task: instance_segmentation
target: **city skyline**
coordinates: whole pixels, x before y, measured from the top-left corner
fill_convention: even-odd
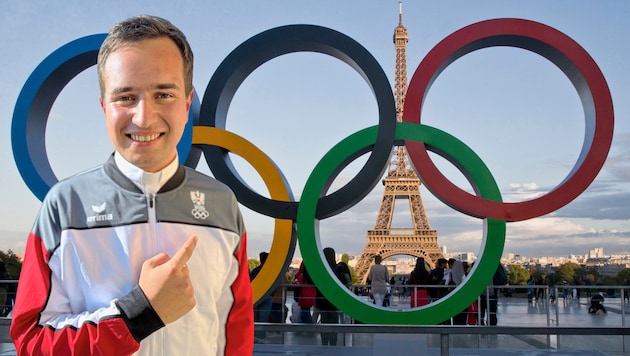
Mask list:
[[[10,146],[11,119],[19,91],[36,66],[54,50],[79,37],[106,32],[114,22],[141,12],[167,17],[186,32],[196,56],[194,85],[200,97],[219,63],[239,44],[262,31],[287,24],[304,23],[329,27],[352,37],[374,55],[393,85],[395,52],[392,35],[398,21],[398,1],[363,4],[325,1],[306,5],[283,1],[263,5],[253,1],[218,1],[211,4],[154,2],[150,4],[126,4],[124,8],[94,3],[56,4],[38,0],[26,3],[8,2],[0,18],[3,48],[9,53],[0,69],[0,107],[1,157],[0,249],[20,253],[40,205],[18,174]],[[474,22],[501,17],[518,17],[540,22],[562,31],[586,49],[600,67],[610,87],[615,111],[615,132],[609,158],[595,181],[583,194],[562,209],[542,217],[508,225],[504,254],[564,256],[602,246],[606,252],[630,253],[630,101],[630,70],[627,66],[630,4],[620,0],[597,4],[566,1],[510,4],[495,0],[473,5],[463,1],[446,4],[403,3],[403,22],[409,33],[407,58],[409,77],[430,49],[451,33]],[[423,122],[449,132],[470,146],[488,165],[506,201],[522,201],[552,191],[567,175],[577,158],[584,136],[583,112],[574,88],[559,69],[535,54],[514,48],[490,48],[471,53],[453,64],[435,81],[424,108]],[[307,177],[319,159],[336,143],[358,130],[377,123],[376,107],[372,93],[359,75],[340,62],[319,54],[297,53],[271,60],[248,77],[231,103],[226,128],[248,139],[271,157],[282,170],[298,201]],[[111,152],[98,102],[98,87],[93,67],[78,75],[62,92],[52,108],[46,133],[47,154],[54,172],[60,179],[103,162]],[[370,195],[349,210],[320,222],[321,244],[333,246],[338,253],[360,254],[366,242],[366,232],[373,227],[382,195],[382,185],[377,185]],[[484,222],[459,213],[433,197],[422,185],[421,192],[431,227],[438,231],[438,245],[447,245],[451,251],[479,251]],[[274,220],[244,208],[248,234],[248,252],[251,257],[270,248]],[[233,162],[247,183],[262,195],[268,194],[260,177],[243,160],[235,157]],[[438,167],[456,184],[470,191],[465,178],[450,165],[437,159]],[[340,174],[330,190],[338,189],[360,169],[366,157],[362,157]],[[393,223],[401,227],[410,226],[410,217],[403,207],[397,207]],[[212,174],[202,159],[197,169]]]

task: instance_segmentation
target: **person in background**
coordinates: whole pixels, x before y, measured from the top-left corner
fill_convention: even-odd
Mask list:
[[[492,280],[484,290],[480,296],[480,314],[481,316],[480,325],[497,325],[498,321],[498,317],[497,313],[498,309],[498,296],[500,287],[506,285],[507,281],[507,276],[504,267],[499,263]]]
[[[303,261],[302,260],[296,276],[296,284],[299,285],[295,287],[294,297],[299,307],[299,316],[297,320],[300,323],[313,324],[314,321],[311,312],[312,307],[315,306],[317,291]]]
[[[596,293],[591,297],[589,306],[588,311],[589,314],[602,315],[606,315],[607,312],[603,304],[604,300],[604,296],[600,293]]]
[[[271,307],[270,322],[275,323],[285,323],[285,321],[288,310],[286,306],[286,292],[289,282],[285,273],[280,281],[281,285],[277,286],[272,293],[272,302]]]
[[[410,308],[419,307],[428,304],[429,300],[428,292],[426,287],[429,283],[430,276],[430,272],[423,257],[416,260],[416,264],[409,277],[408,283],[411,290],[410,295]]]
[[[272,308],[272,295],[266,295],[259,300],[254,306],[254,322],[269,322]],[[254,278],[258,275],[260,271],[263,267],[268,257],[269,253],[264,251],[259,253],[260,264],[251,270],[249,274],[250,281],[254,280]],[[261,342],[266,336],[266,331],[255,331],[255,342]]]
[[[436,263],[435,269],[431,270],[430,275],[429,284],[435,286],[442,285],[444,280],[444,272],[447,266],[447,260],[444,258],[439,258]],[[429,290],[429,294],[431,298],[431,301],[439,300],[443,295],[445,293],[444,288],[433,287]]]
[[[387,292],[387,288],[388,282],[390,278],[388,268],[382,265],[381,266],[382,259],[380,255],[376,255],[374,258],[374,263],[371,267],[368,274],[368,279],[370,282],[371,288],[371,292],[373,295],[375,304],[378,306],[383,306],[384,299]]]
[[[467,320],[466,325],[479,325],[478,319],[479,309],[479,297],[467,307],[466,312],[467,316]],[[473,266],[474,266],[474,262],[470,264],[464,260],[463,263],[466,278],[472,270]]]
[[[5,317],[11,312],[12,308],[12,300],[15,299],[11,296],[15,294],[15,285],[10,282],[2,282],[0,285],[0,305],[2,308],[2,316]],[[8,272],[4,261],[0,261],[0,280],[8,281],[12,279],[11,275]]]
[[[245,226],[234,193],[223,183],[180,164],[176,147],[184,132],[194,94],[192,84],[193,54],[185,35],[168,20],[142,14],[114,24],[99,50],[97,62],[101,106],[105,117],[105,125],[115,151],[104,164],[73,176],[54,185],[47,194],[28,238],[10,331],[18,355],[44,354],[52,355],[251,355],[253,351],[253,326],[252,293],[248,273]]]
[[[339,324],[339,309],[329,301],[318,288],[317,293],[316,306],[318,309],[322,324]],[[336,278],[345,286],[346,286],[352,282],[347,280],[349,276],[345,276],[347,272],[342,265],[336,263],[336,257],[335,250],[330,247],[325,247],[323,251],[326,261],[329,267],[333,272]],[[337,332],[321,332],[321,339],[322,345],[326,345],[335,346],[337,343]]]
[[[535,289],[534,285],[535,285],[533,276],[530,276],[526,283],[528,287],[527,290],[527,296],[528,302],[529,304],[533,303],[536,299],[535,298]]]
[[[463,283],[466,275],[463,263],[461,260],[457,260],[453,263],[449,277],[450,278],[449,285],[450,285],[455,287]],[[468,317],[467,308],[452,318],[452,325],[466,325]]]
[[[450,275],[453,267],[456,260],[453,258],[449,258],[447,261],[447,266],[444,270],[443,280],[442,284],[446,285],[450,284],[452,280]]]
[[[349,257],[347,253],[343,253],[341,259],[336,266],[336,273],[344,277],[340,280],[350,291],[354,292],[353,286],[356,281],[356,274],[353,268],[348,265]],[[340,312],[341,323],[350,323],[350,317],[342,312]]]

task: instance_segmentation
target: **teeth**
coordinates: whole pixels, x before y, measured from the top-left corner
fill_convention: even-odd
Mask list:
[[[155,134],[146,136],[136,135],[131,134],[130,137],[135,141],[146,142],[154,140],[160,136],[159,134]]]

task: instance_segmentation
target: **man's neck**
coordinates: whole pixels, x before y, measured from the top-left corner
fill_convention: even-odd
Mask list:
[[[146,172],[129,162],[117,152],[114,155],[114,159],[117,166],[121,171],[127,177],[146,194],[156,194],[162,186],[175,174],[178,166],[178,157],[176,156],[172,162],[168,164],[165,168],[157,172]]]

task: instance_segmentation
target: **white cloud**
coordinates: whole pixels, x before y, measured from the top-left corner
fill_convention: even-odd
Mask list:
[[[584,233],[585,229],[581,225],[566,219],[551,217],[545,217],[543,218],[537,218],[519,222],[515,222],[507,224],[507,235],[509,239],[526,239],[539,236],[564,236]]]
[[[531,183],[510,183],[508,191],[504,193],[504,201],[520,202],[521,201],[530,200],[538,197],[545,193],[538,184],[533,182]]]

